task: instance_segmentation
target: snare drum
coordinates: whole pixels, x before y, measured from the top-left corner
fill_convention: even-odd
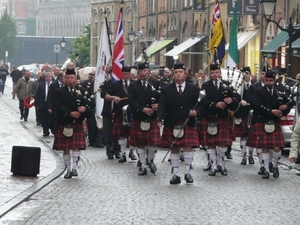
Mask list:
[[[131,126],[132,120],[132,113],[131,113],[129,105],[126,105],[122,107],[123,117],[123,121],[122,125],[127,126]]]

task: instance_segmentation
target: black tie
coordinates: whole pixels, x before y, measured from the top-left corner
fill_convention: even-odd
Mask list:
[[[125,87],[127,90],[128,86],[127,81],[125,81]]]
[[[218,90],[218,85],[216,80],[215,85],[216,90]]]
[[[272,97],[272,88],[269,88],[269,92]]]
[[[74,92],[73,93],[73,88],[69,88],[71,89],[69,90],[71,95],[73,96]]]
[[[146,91],[147,86],[146,88],[146,81],[143,81],[143,86]]]
[[[248,83],[247,85],[247,89],[249,89],[250,85]]]
[[[181,87],[183,86],[179,85],[178,88],[180,90],[178,90],[180,97],[182,95],[182,91]]]

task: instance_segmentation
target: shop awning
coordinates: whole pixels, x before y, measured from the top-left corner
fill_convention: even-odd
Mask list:
[[[292,45],[292,49],[299,49],[300,47],[300,38],[299,38],[293,42]]]
[[[180,54],[187,49],[194,45],[206,37],[204,36],[200,37],[192,37],[183,42],[179,45],[175,47],[171,50],[164,54],[164,56],[172,56],[172,57]]]
[[[164,49],[165,48],[175,40],[175,38],[173,39],[167,39],[156,41],[155,41],[145,50],[148,56],[149,57],[150,57],[154,54]],[[134,61],[138,62],[142,61],[142,57],[144,57],[141,55]]]
[[[260,51],[263,53],[272,53],[276,52],[279,47],[285,44],[285,43],[288,39],[288,33],[283,31],[281,32],[269,43]]]
[[[250,31],[240,32],[237,34],[238,46],[238,50],[240,50],[253,38],[258,34],[259,30],[254,30],[256,31]],[[229,48],[229,43],[227,43],[225,48],[226,50],[227,52]]]

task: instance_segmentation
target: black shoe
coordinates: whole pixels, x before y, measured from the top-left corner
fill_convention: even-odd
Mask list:
[[[137,160],[137,158],[134,154],[132,149],[131,149],[129,154],[129,158],[132,160]]]
[[[139,159],[137,162],[137,166],[140,167],[141,167],[141,163]]]
[[[252,155],[251,154],[248,158],[249,162],[249,164],[255,164],[254,159]]]
[[[186,161],[184,159],[184,155],[181,154],[180,156],[180,160],[181,162]]]
[[[72,174],[71,171],[67,171],[67,172],[64,177],[66,179],[68,179],[72,178]]]
[[[77,170],[76,169],[72,169],[71,174],[73,176],[78,176]]]
[[[274,167],[273,172],[273,176],[274,178],[278,178],[279,176],[279,171],[278,167]]]
[[[274,169],[273,163],[271,162],[269,162],[269,167],[270,173],[273,173]]]
[[[171,165],[171,159],[169,157],[168,162],[170,162]]]
[[[27,118],[24,118],[24,121],[27,122]]]
[[[149,167],[151,171],[151,173],[154,173],[155,174],[157,170],[157,168],[152,159],[149,165]]]
[[[49,136],[49,133],[45,133],[47,134],[44,134],[41,136],[45,137]]]
[[[224,169],[221,170],[221,175],[226,176],[227,176],[227,170],[224,166]]]
[[[125,153],[124,153],[119,160],[119,163],[122,163],[127,162],[126,155]]]
[[[114,159],[113,155],[109,155],[107,156],[109,160],[110,160]]]
[[[170,181],[170,184],[180,184],[181,182],[181,181],[180,177],[179,177],[175,175],[174,175]]]
[[[211,165],[208,161],[208,163],[204,169],[202,170],[207,171],[211,170]]]
[[[217,172],[221,172],[222,169],[220,165],[217,165],[215,171]]]
[[[117,154],[114,154],[116,159],[120,159],[121,157],[119,153],[115,153]]]
[[[20,120],[23,120],[24,117],[21,115]]]
[[[191,175],[189,174],[185,174],[184,180],[185,178],[186,183],[193,183],[193,179]]]
[[[230,154],[232,153],[227,153],[226,151],[225,155],[227,158],[228,159],[233,159],[232,155]]]
[[[247,163],[247,162],[246,158],[243,158],[240,164],[242,165],[246,165]]]
[[[263,175],[267,172],[266,171],[264,167],[260,167],[260,169],[258,173],[259,175]]]
[[[214,169],[212,169],[209,173],[208,175],[211,176],[215,176],[217,171]]]
[[[269,172],[265,172],[265,173],[262,177],[262,179],[269,179]]]
[[[139,171],[139,175],[144,176],[142,175],[147,175],[147,169],[144,167],[140,167]]]

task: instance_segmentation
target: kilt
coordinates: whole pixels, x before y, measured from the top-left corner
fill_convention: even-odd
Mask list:
[[[251,147],[255,147],[256,134],[255,130],[256,132],[255,124],[251,124],[250,130],[249,128],[248,131],[248,138],[246,144],[247,146]]]
[[[125,126],[121,123],[123,123],[123,115],[121,114],[115,114],[113,120],[112,136],[117,137],[128,137],[130,133],[130,126]]]
[[[157,124],[156,120],[152,120],[151,123],[151,127],[149,131],[142,131],[140,128],[140,122],[142,121],[134,121],[133,119],[132,123],[130,133],[129,145],[136,147],[138,146],[142,147],[143,146],[159,146],[160,144],[160,130]]]
[[[184,129],[184,136],[181,138],[177,138],[176,142],[175,142],[173,147],[199,147],[199,142],[197,130],[195,127],[185,126]],[[168,126],[164,126],[164,128],[160,145],[161,148],[169,148],[175,138],[173,135],[173,127]]]
[[[273,133],[269,133],[265,132],[264,127],[264,123],[256,123],[255,126],[255,134],[256,138],[254,140],[253,144],[254,146],[252,147],[261,148],[271,148],[278,147],[282,148],[285,146],[282,131],[279,123],[275,123],[275,130]]]
[[[232,128],[232,124],[230,122],[229,117],[225,118],[217,118],[215,122],[217,122],[218,132],[216,135],[211,135],[207,133],[207,125],[209,121],[205,119],[202,120],[201,129],[201,138],[200,142],[202,146],[206,147],[211,146],[224,146],[224,145],[228,146],[232,145],[232,141],[234,137],[233,134]]]
[[[234,128],[233,133],[235,137],[247,137],[248,135],[248,129],[247,125],[248,119],[248,115],[247,115],[243,117],[242,116],[242,120],[241,124],[237,125],[238,124],[234,124]]]
[[[53,149],[56,150],[67,150],[71,149],[78,148],[81,150],[85,150],[86,146],[83,124],[82,123],[78,123],[73,125],[73,136],[71,137],[66,137],[63,135],[63,131],[64,125],[60,124],[59,123],[55,132],[55,136],[53,145]]]

